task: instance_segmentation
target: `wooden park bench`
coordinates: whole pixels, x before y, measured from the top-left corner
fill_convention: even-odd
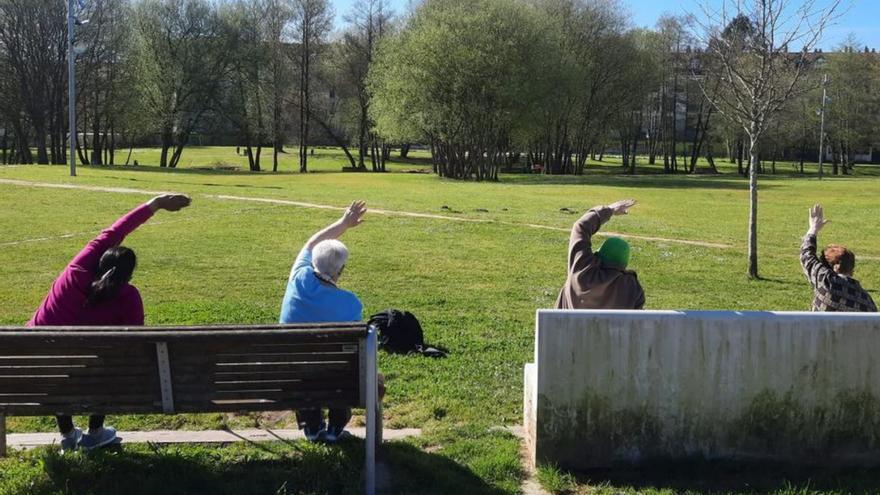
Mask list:
[[[154,414],[273,411],[313,407],[362,407],[366,413],[366,439],[365,492],[372,495],[375,489],[375,452],[377,442],[381,442],[381,421],[377,385],[377,343],[375,329],[363,323],[338,323],[330,324],[190,326],[184,327],[46,327],[38,328],[0,327],[0,457],[6,453],[5,416],[43,416],[59,414]]]

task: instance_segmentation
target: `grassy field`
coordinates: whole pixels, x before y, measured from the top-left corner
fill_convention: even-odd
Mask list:
[[[832,220],[819,241],[849,244],[859,257],[856,276],[880,300],[880,273],[880,175],[876,167],[858,167],[855,176],[819,180],[782,174],[762,177],[759,239],[762,281],[746,279],[747,182],[734,174],[687,176],[616,176],[614,166],[594,163],[585,177],[504,175],[499,183],[482,184],[447,181],[428,174],[404,173],[372,174],[336,173],[344,163],[339,150],[318,150],[312,174],[291,173],[292,161],[278,174],[213,169],[235,159],[235,148],[188,149],[180,169],[166,171],[150,165],[156,150],[136,150],[141,167],[80,168],[79,178],[69,179],[63,166],[0,166],[0,179],[127,189],[115,192],[0,184],[0,324],[17,325],[26,321],[69,258],[98,231],[154,192],[175,191],[193,195],[194,206],[178,214],[160,213],[125,242],[139,254],[135,283],[143,294],[148,324],[273,322],[277,317],[286,278],[296,252],[311,233],[336,218],[338,211],[258,201],[254,198],[343,206],[353,199],[365,199],[372,210],[365,224],[344,236],[353,254],[340,285],[356,292],[365,304],[365,317],[388,306],[411,310],[421,319],[428,341],[451,350],[445,361],[382,355],[379,364],[389,381],[385,423],[390,427],[421,427],[425,436],[392,445],[387,452],[396,493],[517,493],[521,473],[518,439],[496,427],[521,423],[522,365],[532,357],[534,310],[552,306],[565,274],[567,230],[583,209],[631,196],[640,202],[628,217],[615,218],[606,229],[632,236],[633,265],[646,289],[649,309],[805,310],[811,294],[800,272],[797,253],[810,204],[821,200]],[[217,487],[209,493],[333,493],[356,490],[345,472],[360,473],[359,445],[331,448],[295,444],[270,446],[272,453],[255,446],[154,448],[139,446],[93,456],[59,457],[46,448],[0,461],[0,493],[116,493],[116,476],[142,480],[125,491],[150,494],[160,485],[174,493],[203,493],[192,486]],[[738,471],[724,484],[677,484],[659,479],[652,485],[612,472],[581,478],[545,469],[541,476],[547,487],[590,493],[754,492],[752,478]],[[110,423],[122,429],[196,429],[246,425],[291,426],[290,416],[272,420],[262,415],[113,416]],[[874,492],[873,473],[824,474],[818,483],[809,476],[761,474],[762,491],[773,493]],[[11,418],[11,431],[50,431],[54,425],[50,418]],[[418,161],[388,167],[397,172],[426,168]],[[312,472],[332,473],[330,479],[316,479]],[[183,478],[182,488],[168,483]]]
[[[249,170],[248,160],[243,147],[237,152],[236,147],[208,146],[193,146],[184,149],[178,168],[211,170],[212,169],[234,169]],[[341,148],[327,147],[310,148],[308,167],[311,172],[340,172],[343,166],[351,166],[348,160]],[[137,161],[139,165],[154,165],[160,163],[160,148],[134,148],[129,159],[127,149],[117,152],[115,161],[119,164],[124,164],[128,158],[130,166]],[[403,171],[417,169],[420,162],[430,162],[430,151],[413,149],[405,162],[392,160],[386,163],[387,171]],[[279,153],[278,173],[299,172],[298,147],[290,146]],[[271,147],[262,150],[260,166],[262,171],[272,171],[273,162]],[[368,157],[366,163],[367,169],[372,168]],[[356,149],[349,149],[350,152],[356,155]],[[395,157],[399,154],[395,152]]]

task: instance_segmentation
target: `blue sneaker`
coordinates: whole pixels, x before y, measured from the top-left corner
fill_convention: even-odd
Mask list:
[[[325,436],[326,443],[335,443],[339,441],[343,441],[347,439],[352,438],[352,434],[343,428],[335,428],[331,427],[327,429]]]
[[[326,424],[322,421],[318,430],[317,431],[313,431],[307,427],[304,427],[303,430],[305,436],[308,441],[314,443],[323,440],[326,432]]]
[[[60,442],[62,453],[71,452],[77,450],[82,439],[84,435],[81,429],[75,427],[72,433],[68,436],[62,435],[62,438]]]
[[[87,433],[83,435],[79,445],[86,451],[106,446],[115,443],[117,440],[116,430],[111,427],[104,427],[95,434]]]

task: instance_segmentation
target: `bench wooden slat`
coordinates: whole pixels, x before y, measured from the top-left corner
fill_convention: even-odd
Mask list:
[[[346,353],[299,353],[297,354],[283,354],[219,355],[197,356],[189,355],[185,356],[173,355],[172,361],[177,364],[216,365],[221,366],[225,365],[269,363],[304,363],[337,362],[341,363],[352,362],[358,354]]]
[[[96,331],[113,332],[143,333],[159,331],[176,332],[190,331],[208,334],[221,333],[229,331],[250,331],[259,330],[291,332],[319,333],[332,330],[344,330],[366,334],[366,326],[359,322],[338,322],[334,323],[264,324],[237,324],[162,326],[137,326],[133,327],[117,326],[52,326],[30,327],[26,329],[14,326],[0,326],[0,333],[16,333],[21,332],[44,333],[73,332],[92,332]]]
[[[122,404],[131,403],[139,403],[144,402],[151,403],[159,398],[157,394],[122,394],[109,392],[105,394],[96,394],[93,390],[93,395],[61,395],[40,393],[28,394],[0,394],[0,404],[23,403],[56,404],[97,404],[118,403]]]
[[[34,366],[25,368],[21,367],[14,367],[0,368],[0,377],[17,376],[54,375],[63,375],[81,377],[101,376],[112,375],[118,376],[131,375],[142,375],[156,372],[155,365],[113,366],[101,366],[73,367],[66,365],[61,365],[57,366]]]
[[[152,347],[152,343],[134,343],[126,348],[107,344],[82,346],[72,346],[61,344],[42,345],[24,344],[20,343],[5,345],[0,349],[0,357],[26,355],[103,355],[110,354],[120,356],[142,355],[148,353]]]
[[[356,366],[350,362],[313,362],[311,363],[281,363],[253,364],[235,364],[229,363],[218,366],[208,367],[191,363],[181,364],[172,363],[172,376],[175,376],[175,380],[182,375],[210,375],[217,373],[274,372],[308,372],[313,370],[332,371],[349,370]]]
[[[71,356],[62,357],[46,356],[20,356],[22,357],[0,359],[0,373],[5,369],[10,369],[24,367],[57,366],[85,367],[104,366],[125,366],[129,367],[138,366],[155,365],[155,359],[150,360],[148,356],[134,357],[121,357],[109,356],[105,357],[93,356],[79,356],[75,357]]]
[[[183,403],[176,405],[176,411],[180,413],[202,413],[207,411],[229,413],[245,413],[263,411],[284,411],[315,407],[358,407],[349,400],[328,399],[318,402],[302,400],[280,401],[267,401],[251,400],[235,402],[222,403],[205,402]]]
[[[263,328],[251,329],[246,328],[223,330],[211,330],[210,327],[197,330],[158,328],[130,329],[108,329],[104,330],[93,327],[80,327],[76,329],[58,330],[54,329],[12,330],[5,331],[0,330],[0,337],[4,342],[37,345],[61,345],[86,346],[92,342],[101,342],[105,344],[117,341],[138,341],[142,342],[155,341],[178,342],[216,341],[220,339],[243,344],[248,344],[259,338],[267,338],[272,341],[298,343],[313,342],[317,343],[342,341],[363,338],[366,334],[366,328],[344,328],[309,331],[305,329],[267,329]]]
[[[319,403],[323,401],[337,400],[357,405],[359,397],[357,389],[339,389],[337,390],[305,390],[297,392],[292,391],[286,392],[260,391],[243,391],[208,393],[199,392],[191,393],[174,393],[174,400],[175,408],[188,403],[239,400],[272,400],[278,402],[307,400]]]
[[[145,383],[157,383],[156,373],[146,374],[110,375],[104,374],[75,376],[73,377],[65,375],[32,375],[0,376],[0,392],[5,391],[7,386],[15,386],[22,383],[31,383],[35,384],[48,383],[61,383],[74,382],[78,384],[89,385],[97,385],[111,381],[115,382],[136,384]]]
[[[312,390],[325,390],[348,389],[352,387],[353,380],[351,376],[335,380],[330,379],[319,381],[312,380],[306,381],[275,381],[271,382],[261,381],[254,381],[223,383],[211,383],[183,384],[175,386],[175,395],[181,394],[207,392],[226,393],[237,391],[254,391],[261,390],[265,391],[294,392]]]
[[[344,340],[329,342],[312,342],[308,343],[294,342],[279,343],[264,339],[260,341],[243,344],[239,343],[220,342],[206,343],[173,343],[168,347],[172,352],[188,354],[242,354],[265,353],[309,353],[332,352],[355,352],[359,340],[348,338]]]
[[[212,375],[212,378],[217,381],[256,380],[293,380],[312,379],[325,376],[331,377],[344,373],[351,373],[351,371],[344,371],[328,370],[323,367],[318,370],[298,371],[263,371],[241,372],[217,372]],[[184,384],[185,379],[180,378]]]
[[[18,383],[7,382],[0,384],[0,388],[3,394],[24,393],[55,393],[60,392],[68,395],[87,394],[99,389],[108,393],[115,392],[123,393],[133,391],[154,392],[159,393],[158,380],[140,379],[125,379],[113,377],[106,377],[102,379],[92,379],[85,381],[74,379],[32,380],[22,380]]]
[[[94,405],[74,404],[64,404],[62,408],[57,405],[6,405],[0,404],[0,412],[4,412],[8,416],[49,416],[57,414],[83,415],[88,414],[162,414],[161,404],[123,404],[115,403],[113,404],[103,404],[98,407]]]

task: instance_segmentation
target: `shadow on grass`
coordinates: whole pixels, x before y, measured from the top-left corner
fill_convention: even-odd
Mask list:
[[[332,446],[310,444],[303,442],[275,442],[258,444],[238,443],[223,447],[194,445],[162,446],[134,444],[110,450],[62,455],[56,449],[46,448],[18,454],[18,458],[4,459],[0,471],[0,493],[57,494],[118,494],[133,495],[162,493],[171,495],[182,494],[350,494],[362,493],[363,442],[354,441]],[[488,484],[467,468],[444,456],[425,452],[410,444],[394,442],[383,445],[380,474],[387,472],[385,487],[379,492],[399,494],[414,493],[500,495],[504,492]]]
[[[382,453],[384,464],[388,468],[391,479],[386,493],[401,494],[441,494],[460,495],[469,494],[502,495],[508,493],[488,484],[466,467],[445,456],[429,453],[407,443],[391,443],[385,445]]]
[[[162,184],[181,184],[191,186],[222,187],[231,188],[260,189],[281,190],[285,188],[279,186],[264,186],[244,184],[225,184],[205,182],[191,182],[168,180],[163,180]],[[129,177],[107,176],[109,178],[121,181],[134,182],[140,182],[141,179]],[[226,172],[218,172],[221,173],[228,173]]]
[[[518,176],[508,176],[501,180],[506,185],[601,185],[636,188],[660,188],[683,189],[689,188],[712,189],[723,189],[747,191],[749,187],[748,181],[735,175],[699,175],[693,176],[656,174],[644,175],[600,174],[589,174],[576,176],[526,174]],[[775,184],[768,184],[764,181],[759,186],[762,190],[779,186]]]
[[[865,493],[880,493],[880,468],[858,468],[800,467],[785,464],[763,463],[739,463],[699,461],[695,462],[655,465],[648,468],[622,468],[602,470],[594,470],[573,474],[579,483],[594,486],[601,486],[619,490],[633,489],[637,491],[658,490],[669,490],[675,493],[688,493],[696,495],[723,493],[738,494]]]

